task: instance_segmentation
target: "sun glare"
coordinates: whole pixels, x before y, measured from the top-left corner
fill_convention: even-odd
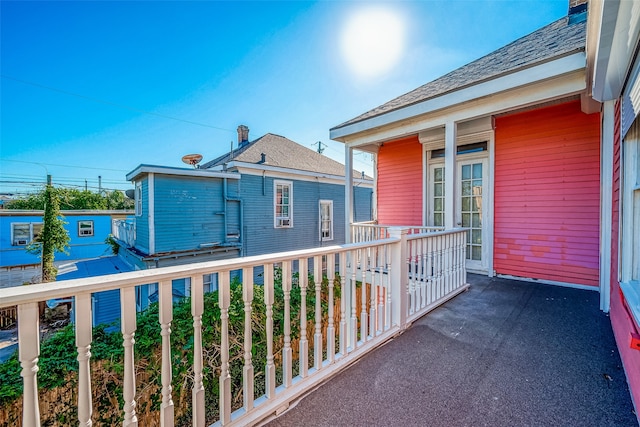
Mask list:
[[[352,15],[347,22],[342,34],[341,43],[341,49],[343,57],[351,70],[360,77],[374,77],[379,76],[387,72],[395,66],[401,57],[404,46],[404,37],[405,27],[400,16],[391,10],[380,8],[373,8],[358,11]]]

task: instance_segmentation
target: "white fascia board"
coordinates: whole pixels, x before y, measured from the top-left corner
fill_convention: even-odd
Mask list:
[[[270,176],[285,179],[291,179],[295,180],[320,182],[345,185],[345,177],[340,175],[325,174],[313,172],[260,164],[232,161],[227,164],[227,168],[233,168],[242,174],[262,176],[265,171]],[[354,179],[354,183],[367,187],[373,187],[373,180]]]
[[[585,69],[581,68],[573,72],[525,86],[460,104],[428,114],[412,118],[378,129],[374,129],[351,136],[343,140],[346,146],[356,148],[360,146],[378,143],[416,134],[422,131],[439,127],[450,121],[458,122],[490,115],[505,113],[510,111],[576,95],[584,92],[586,88]]]
[[[640,39],[640,1],[624,1],[594,0],[589,14],[594,13],[594,20],[599,20],[599,25],[595,28],[590,28],[587,37],[591,39],[590,45],[595,45],[595,51],[591,66],[593,70],[592,94],[593,98],[600,102],[612,100],[619,98],[623,88]]]
[[[141,165],[125,176],[128,181],[132,181],[142,174],[146,174],[153,173],[163,175],[190,176],[210,178],[221,178],[240,179],[239,174],[216,171],[212,171],[208,169],[194,169],[178,168],[150,165]]]
[[[330,131],[330,139],[344,142],[347,136],[399,122],[412,119],[417,116],[428,114],[481,98],[486,97],[517,88],[526,86],[585,68],[586,61],[585,52],[579,52],[566,56],[490,80],[433,98],[396,110]]]

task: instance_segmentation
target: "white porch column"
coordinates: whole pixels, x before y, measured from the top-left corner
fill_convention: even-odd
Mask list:
[[[351,224],[353,221],[353,149],[347,145],[345,145],[345,216],[345,243],[351,243]]]
[[[455,209],[455,194],[456,172],[456,142],[457,124],[454,122],[447,122],[445,126],[445,212],[445,216],[444,221],[445,229],[451,229],[457,226],[457,217]]]
[[[609,312],[610,300],[611,252],[611,241],[612,209],[613,203],[612,199],[613,173],[614,127],[614,101],[607,101],[603,103],[603,109],[601,129],[601,175],[600,180],[601,184],[600,247],[600,276],[599,280],[600,294],[600,309],[605,312]]]
[[[378,217],[377,216],[377,200],[378,186],[377,182],[378,176],[377,170],[378,154],[377,152],[375,153],[371,153],[372,157],[373,167],[373,188],[371,204],[372,209],[371,212],[371,219],[377,222]]]

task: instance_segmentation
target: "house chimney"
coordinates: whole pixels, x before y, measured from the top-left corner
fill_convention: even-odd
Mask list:
[[[265,153],[261,153],[261,159],[259,163],[262,164],[266,163],[266,155]]]
[[[587,5],[588,1],[586,0],[569,0],[569,7],[568,14],[569,16],[580,13],[585,12],[586,12],[587,8]]]
[[[237,129],[238,137],[238,146],[240,147],[246,144],[249,140],[249,129],[248,127],[244,125],[240,125]]]

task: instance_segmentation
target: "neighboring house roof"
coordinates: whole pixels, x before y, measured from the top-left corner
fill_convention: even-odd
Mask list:
[[[245,143],[236,149],[202,165],[202,169],[220,166],[233,161],[264,165],[339,176],[345,176],[345,166],[338,162],[315,151],[301,145],[285,137],[271,133],[267,134],[253,141]],[[354,171],[354,176],[359,176],[360,172]]]
[[[134,271],[134,269],[117,256],[108,256],[100,258],[82,260],[70,262],[65,262],[58,266],[58,273],[57,280],[60,281],[81,278],[93,277],[126,272],[130,271]]]
[[[390,101],[333,128],[333,130],[377,116],[461,89],[548,61],[580,51],[585,50],[586,23],[585,19],[576,19],[570,16],[562,18],[491,53]]]

